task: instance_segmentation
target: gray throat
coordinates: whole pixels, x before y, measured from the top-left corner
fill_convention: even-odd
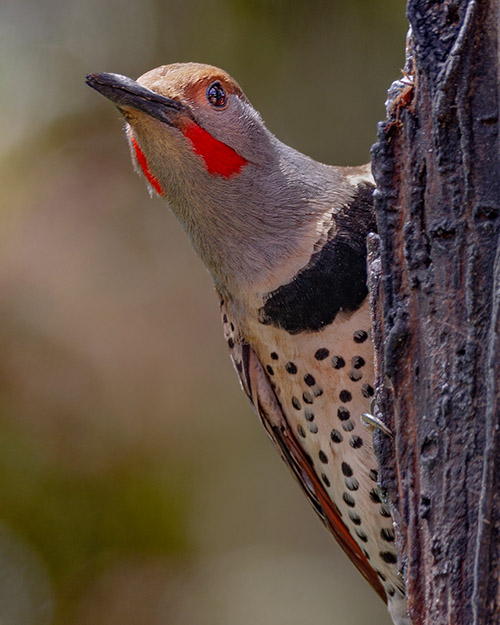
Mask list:
[[[172,208],[187,232],[194,248],[206,265],[219,291],[225,295],[235,295],[237,291],[265,278],[278,266],[296,254],[305,233],[328,212],[338,209],[353,197],[353,188],[339,168],[323,165],[281,143],[270,132],[266,163],[249,163],[238,176],[228,179],[208,177],[204,182],[185,180],[182,189],[171,189],[167,196]]]

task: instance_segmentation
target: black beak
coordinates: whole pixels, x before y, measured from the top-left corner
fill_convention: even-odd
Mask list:
[[[124,107],[131,107],[144,112],[170,126],[174,126],[173,118],[183,113],[188,113],[186,107],[178,101],[158,94],[140,85],[135,81],[122,75],[110,73],[93,73],[86,76],[86,83],[111,101],[120,109]]]

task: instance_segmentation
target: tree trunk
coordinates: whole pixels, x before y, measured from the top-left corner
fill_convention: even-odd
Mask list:
[[[394,435],[393,439],[379,431],[375,435],[381,468],[381,484],[394,508],[401,548],[401,564],[407,580],[410,614],[414,625],[498,625],[500,620],[500,192],[498,3],[494,0],[409,0],[408,11],[412,32],[407,45],[406,77],[392,85],[389,95],[387,120],[379,125],[378,141],[373,149],[373,167],[377,184],[376,205],[379,234],[368,242],[375,344],[377,356],[377,410]]]

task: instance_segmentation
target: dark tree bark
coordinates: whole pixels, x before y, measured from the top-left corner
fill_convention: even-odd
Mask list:
[[[393,85],[389,93],[388,119],[379,125],[378,143],[373,147],[373,167],[377,184],[376,209],[380,237],[371,237],[369,259],[377,366],[377,411],[395,435],[391,438],[378,431],[375,438],[381,466],[381,484],[394,507],[401,547],[401,562],[406,578],[413,625],[495,625],[500,623],[500,194],[498,2],[491,0],[409,0],[408,15],[412,30],[407,49],[406,77]]]

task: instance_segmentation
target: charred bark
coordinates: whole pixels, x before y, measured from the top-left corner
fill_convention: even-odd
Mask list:
[[[394,434],[394,439],[376,432],[376,443],[381,469],[381,484],[394,508],[401,548],[401,563],[407,585],[410,612],[414,625],[492,625],[500,623],[500,192],[498,2],[494,0],[409,0],[408,13],[412,33],[407,44],[406,76],[390,87],[387,120],[379,125],[378,141],[373,148],[373,167],[377,185],[376,206],[379,236],[370,239],[369,267],[377,361],[377,410]]]

